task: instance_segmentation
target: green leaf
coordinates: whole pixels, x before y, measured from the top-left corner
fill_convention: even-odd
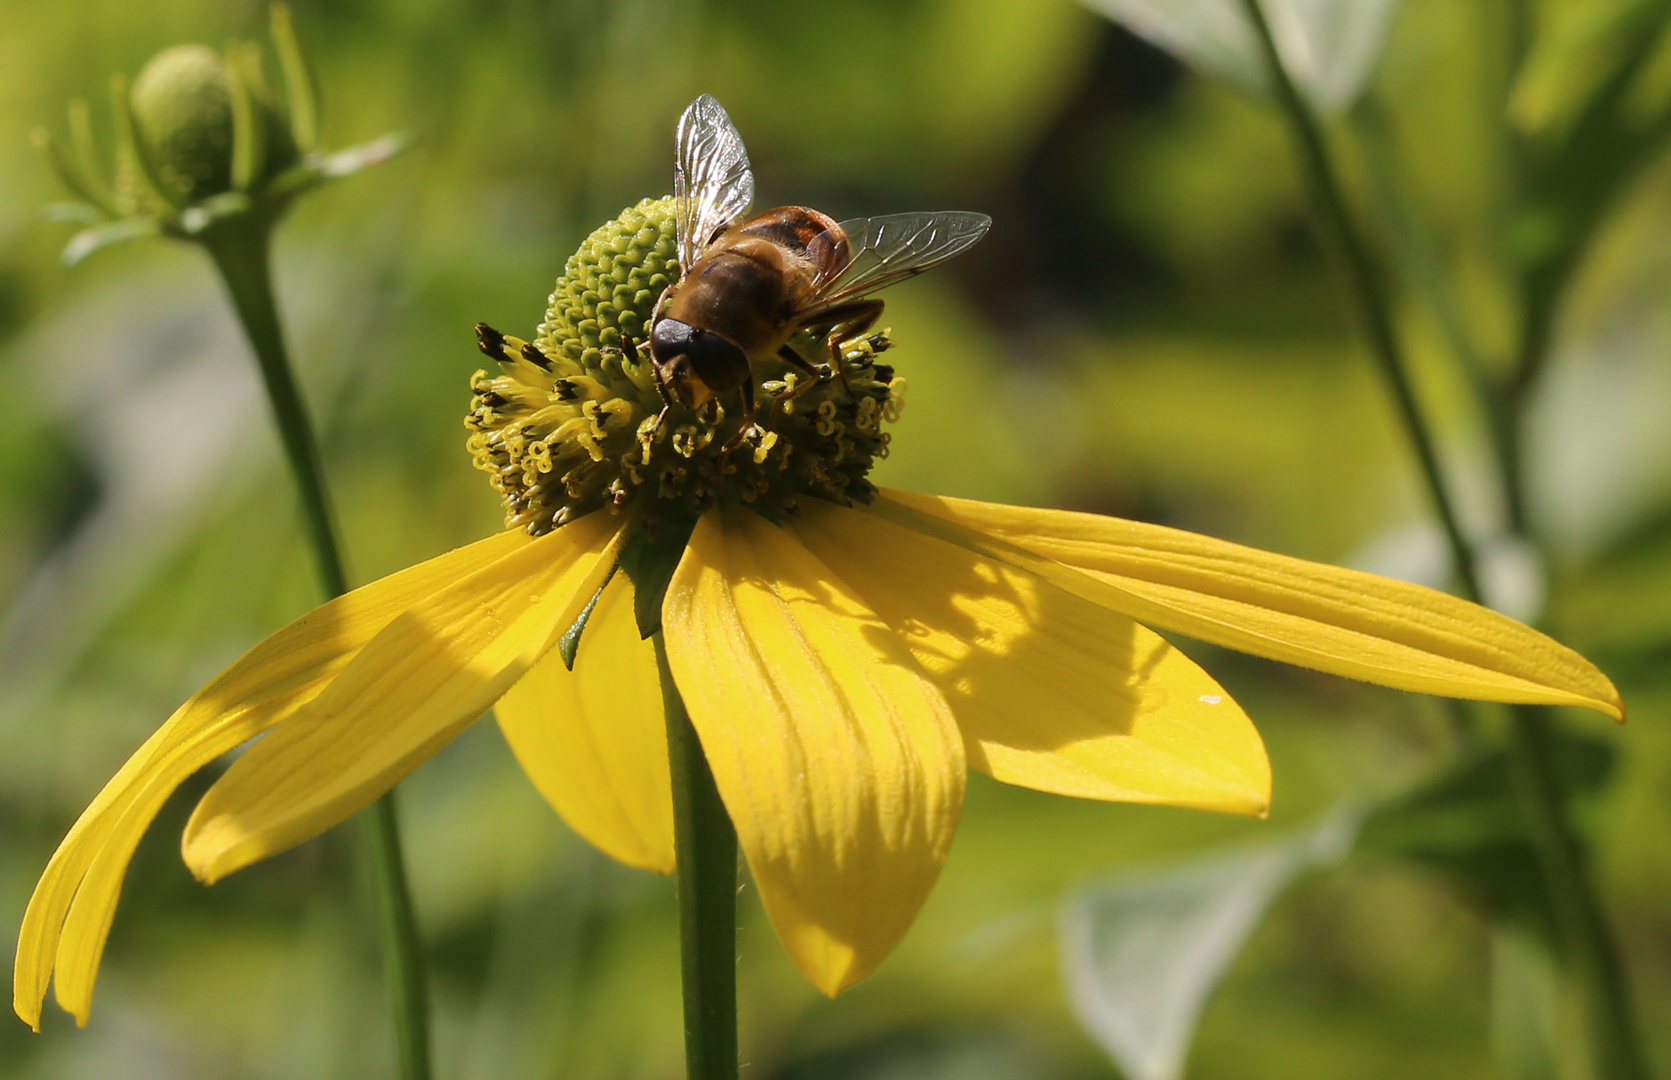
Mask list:
[[[1461,760],[1410,791],[1377,807],[1365,820],[1358,839],[1357,853],[1413,862],[1441,875],[1490,919],[1515,923],[1553,946],[1555,921],[1538,856],[1525,826],[1508,755],[1499,749]],[[1559,736],[1556,758],[1565,790],[1576,796],[1590,795],[1601,789],[1614,768],[1615,752],[1612,743],[1562,732]]]

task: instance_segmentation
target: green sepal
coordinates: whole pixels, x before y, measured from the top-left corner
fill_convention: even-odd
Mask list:
[[[414,144],[414,137],[404,131],[384,135],[359,145],[318,157],[314,170],[324,179],[334,179],[351,175],[363,169],[387,160],[405,151]]]
[[[290,9],[286,3],[274,3],[270,10],[270,31],[281,68],[292,137],[298,149],[305,154],[317,149],[318,127],[318,97],[316,80],[295,31]]]
[[[620,567],[617,562],[572,624],[558,640],[557,650],[569,671],[573,670],[581,636],[589,622],[591,616],[606,589]]]
[[[264,197],[274,198],[292,196],[333,180],[349,176],[398,155],[413,145],[414,139],[406,133],[391,133],[357,146],[329,154],[312,153],[273,179],[264,189]]]
[[[105,212],[99,207],[86,202],[76,201],[62,201],[49,204],[41,209],[40,216],[42,220],[53,223],[67,223],[85,225],[93,225],[108,220]]]
[[[110,88],[113,116],[116,132],[118,161],[126,161],[132,169],[132,180],[137,185],[140,201],[149,200],[155,208],[179,208],[176,200],[166,192],[166,186],[160,177],[155,163],[140,137],[127,81],[120,73],[111,77]]]
[[[684,552],[696,523],[696,518],[664,519],[655,530],[636,530],[623,544],[618,564],[633,583],[635,619],[642,638],[648,639],[661,630],[661,607],[666,590]]]
[[[180,217],[180,226],[187,233],[194,236],[199,235],[218,222],[253,210],[253,202],[249,195],[241,191],[232,191],[209,197],[183,211]]]
[[[1523,926],[1554,950],[1560,946],[1556,918],[1538,854],[1526,824],[1509,754],[1496,749],[1463,758],[1400,796],[1381,804],[1364,819],[1355,850],[1356,855],[1388,857],[1416,864],[1444,877],[1485,916]],[[1604,787],[1614,767],[1616,752],[1610,743],[1590,737],[1561,732],[1556,756],[1564,789],[1576,796],[1592,795]]]
[[[80,200],[93,206],[103,206],[83,172],[63,151],[58,142],[46,128],[38,127],[30,132],[30,142],[42,156],[63,185]]]
[[[115,216],[118,212],[114,189],[105,181],[93,132],[90,108],[83,98],[75,98],[70,101],[67,110],[68,125],[75,161],[82,181],[93,202],[107,213]]]
[[[155,217],[139,216],[125,218],[84,229],[73,236],[64,249],[61,258],[65,266],[74,266],[97,250],[125,241],[159,235],[163,231],[160,223]]]
[[[265,125],[266,119],[257,96],[259,84],[259,53],[249,42],[232,42],[227,45],[225,67],[231,105],[232,127],[231,186],[238,191],[251,191],[260,180],[267,151]]]

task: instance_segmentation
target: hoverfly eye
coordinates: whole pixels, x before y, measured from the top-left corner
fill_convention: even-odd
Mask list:
[[[710,370],[726,366],[744,371],[748,370],[747,356],[736,344],[717,334],[699,329],[694,329],[683,345],[683,350],[698,367]]]
[[[666,363],[679,354],[689,352],[693,337],[700,332],[687,323],[671,318],[663,318],[652,327],[650,339],[652,354],[657,360]]]

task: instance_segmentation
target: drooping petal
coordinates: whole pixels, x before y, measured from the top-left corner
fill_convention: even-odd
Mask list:
[[[617,573],[604,591],[585,628],[572,673],[554,648],[500,699],[494,710],[508,743],[537,789],[577,833],[622,863],[666,874],[674,869],[673,825],[666,729],[653,644],[640,638],[634,614],[632,586],[625,573]]]
[[[1623,704],[1611,682],[1578,653],[1506,616],[1439,591],[1374,575],[1283,556],[1171,528],[1082,513],[1023,508],[889,490],[874,506],[875,513],[1044,575],[1065,588],[1157,627],[1257,655],[1400,689],[1476,700],[1580,706],[1623,719]],[[1039,563],[1050,562],[1079,572],[1060,575]]]
[[[804,975],[831,996],[869,973],[901,938],[938,875],[959,815],[965,780],[964,749],[944,700],[894,633],[836,576],[789,532],[742,508],[721,506],[704,514],[669,587],[662,612],[669,661],[774,927]]]
[[[415,605],[384,628],[314,700],[242,756],[203,797],[186,826],[181,853],[196,876],[210,883],[241,867],[300,843],[350,816],[392,786],[492,705],[566,630],[609,572],[621,521],[600,511],[538,538]]]
[[[41,1004],[55,971],[57,1000],[85,1025],[103,948],[114,915],[124,873],[140,837],[172,792],[196,770],[287,717],[312,698],[374,637],[398,615],[453,581],[527,543],[522,533],[502,533],[383,578],[321,606],[260,642],[185,703],[130,758],[82,814],[54,854],[35,889],[21,926],[14,973],[14,1010],[38,1031]]]
[[[1270,768],[1259,734],[1239,706],[1205,671],[1163,639],[1127,617],[1074,595],[1029,573],[857,510],[808,501],[795,528],[804,543],[898,633],[946,698],[963,732],[970,765],[1009,783],[1071,796],[1170,805],[1257,815],[1268,810]]]

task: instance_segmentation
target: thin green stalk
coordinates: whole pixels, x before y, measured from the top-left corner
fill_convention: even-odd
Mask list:
[[[1400,140],[1388,111],[1372,90],[1365,93],[1345,116],[1362,152],[1367,178],[1381,214],[1385,216],[1392,259],[1408,289],[1426,305],[1471,388],[1482,398],[1489,377],[1487,366],[1469,331],[1435,237],[1431,234],[1412,197],[1407,171],[1403,166]]]
[[[1516,783],[1551,898],[1560,917],[1564,951],[1581,978],[1589,1007],[1590,1033],[1603,1076],[1617,1080],[1650,1080],[1633,1019],[1633,1010],[1617,949],[1587,870],[1580,843],[1568,824],[1564,798],[1554,766],[1547,716],[1536,708],[1516,707],[1510,731]],[[1429,430],[1417,401],[1394,328],[1390,307],[1374,265],[1350,215],[1320,127],[1284,67],[1259,0],[1241,0],[1257,35],[1276,97],[1292,129],[1326,242],[1336,250],[1373,354],[1383,372],[1420,461],[1422,471],[1442,521],[1466,593],[1477,600],[1480,596],[1471,546],[1460,528]]]
[[[680,910],[681,951],[687,1069],[687,1080],[738,1080],[736,1001],[736,918],[737,840],[699,741],[670,672],[662,634],[658,630],[654,639],[667,723],[675,824],[676,884]]]
[[[396,793],[392,789],[370,805],[362,815],[364,833],[370,855],[372,880],[379,913],[381,949],[393,1005],[393,1019],[401,1080],[428,1080],[432,1076],[427,985],[421,946],[405,868],[397,812]]]
[[[1516,736],[1510,748],[1523,813],[1533,825],[1532,834],[1563,941],[1572,948],[1570,959],[1592,991],[1587,1021],[1601,1058],[1600,1076],[1622,1080],[1650,1080],[1652,1075],[1644,1055],[1626,973],[1590,875],[1585,849],[1562,810],[1563,802],[1556,767],[1553,734],[1546,710],[1528,706],[1513,706]]]
[[[1480,599],[1476,562],[1442,473],[1434,438],[1418,403],[1394,327],[1383,285],[1365,245],[1354,229],[1319,126],[1286,72],[1258,0],[1241,0],[1256,28],[1274,91],[1293,132],[1315,211],[1314,217],[1325,244],[1337,256],[1375,362],[1379,365],[1410,439],[1447,540],[1465,594],[1472,599]]]
[[[204,244],[220,273],[255,354],[289,467],[297,485],[305,527],[323,589],[331,598],[349,591],[311,416],[301,396],[288,357],[270,275],[270,231],[267,222],[251,217],[230,218],[204,237]]]
[[[305,528],[324,591],[333,598],[349,589],[314,431],[287,355],[270,275],[270,225],[260,217],[229,218],[201,238],[221,275],[256,357],[290,468],[299,490]],[[404,866],[393,791],[374,802],[362,819],[380,916],[385,977],[390,989],[402,1080],[431,1080],[427,990],[419,939]]]

